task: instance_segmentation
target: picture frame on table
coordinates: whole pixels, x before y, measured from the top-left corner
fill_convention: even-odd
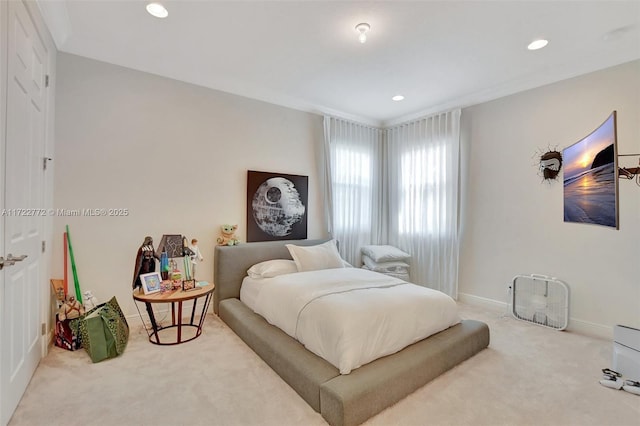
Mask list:
[[[145,295],[160,292],[162,288],[162,278],[160,272],[152,272],[140,275],[140,280],[142,284],[143,291]]]
[[[182,285],[182,289],[183,291],[187,291],[194,290],[196,287],[196,283],[194,279],[190,279],[186,280],[183,280]]]

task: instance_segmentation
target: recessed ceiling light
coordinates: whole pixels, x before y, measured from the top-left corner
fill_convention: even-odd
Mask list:
[[[548,44],[548,40],[543,39],[539,39],[530,43],[527,48],[530,50],[536,50],[540,49],[544,47]]]
[[[367,23],[361,23],[355,26],[355,30],[359,32],[358,40],[359,38],[360,43],[365,43],[367,39],[366,33],[370,30],[370,25]]]
[[[149,13],[153,16],[159,18],[165,18],[169,15],[167,10],[162,4],[153,2],[148,4],[147,4],[146,8],[148,12]]]
[[[402,95],[396,95],[392,97],[392,100],[395,101],[401,101],[405,99],[406,98]]]

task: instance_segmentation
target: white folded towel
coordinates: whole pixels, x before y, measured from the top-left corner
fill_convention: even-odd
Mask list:
[[[361,253],[367,256],[377,263],[395,261],[403,261],[409,259],[411,255],[395,247],[388,245],[369,245],[361,247]]]
[[[408,273],[410,265],[406,262],[400,261],[376,262],[367,255],[363,255],[362,259],[367,269],[378,272]]]

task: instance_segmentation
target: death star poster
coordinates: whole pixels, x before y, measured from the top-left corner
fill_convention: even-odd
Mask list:
[[[252,171],[248,171],[247,198],[247,241],[250,242],[293,239],[307,239],[307,231],[308,176],[292,175],[279,173]]]

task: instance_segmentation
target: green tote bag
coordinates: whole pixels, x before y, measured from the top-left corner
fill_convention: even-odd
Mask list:
[[[129,329],[128,324],[121,310],[116,298],[112,297],[108,302],[99,305],[83,315],[80,321],[79,329],[82,345],[94,363],[118,356],[123,353],[127,344],[129,335]]]

